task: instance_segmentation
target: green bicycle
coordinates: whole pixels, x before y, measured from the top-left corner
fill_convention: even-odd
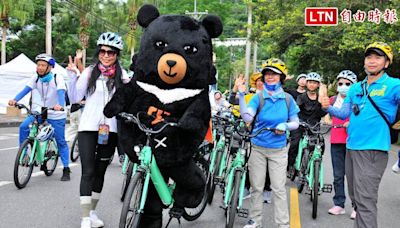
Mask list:
[[[49,124],[47,122],[45,118],[48,110],[55,110],[51,108],[42,108],[42,113],[32,112],[23,104],[14,105],[20,109],[26,109],[27,113],[33,116],[35,120],[30,127],[30,132],[28,138],[23,142],[18,151],[14,165],[14,182],[17,188],[21,189],[25,187],[29,181],[34,167],[40,165],[46,176],[51,176],[55,170],[58,162],[59,154],[56,141],[54,137],[54,128]],[[39,124],[39,120],[42,116],[43,123]]]
[[[120,217],[119,228],[133,228],[138,227],[147,197],[148,188],[151,179],[161,200],[165,206],[170,206],[174,203],[173,194],[175,187],[175,183],[169,184],[166,183],[158,167],[150,145],[152,135],[160,133],[168,126],[177,126],[177,123],[165,123],[159,130],[153,130],[146,127],[139,121],[139,112],[136,117],[134,115],[126,113],[120,113],[119,117],[123,118],[126,122],[134,123],[147,135],[146,145],[142,147],[138,146],[134,147],[135,152],[139,154],[140,164],[133,164],[132,171],[132,177],[127,188]],[[178,218],[180,224],[180,216],[189,221],[191,221],[199,217],[204,210],[206,203],[207,196],[206,191],[201,202],[197,208],[184,208],[183,213],[180,214],[170,210],[170,222],[173,217]],[[203,171],[206,170],[204,166]]]
[[[264,131],[270,131],[274,132],[277,130],[273,128],[263,128],[252,134],[248,132],[243,120],[239,120],[235,126],[235,132],[234,137],[240,141],[240,145],[237,151],[227,160],[230,160],[224,180],[223,184],[224,188],[223,204],[222,208],[225,209],[226,221],[226,228],[233,228],[235,219],[237,213],[239,217],[248,217],[248,210],[243,208],[243,197],[245,186],[246,179],[246,175],[248,171],[248,160],[251,154],[251,146],[249,146],[250,140],[251,138],[255,137]]]
[[[208,203],[211,204],[213,200],[214,195],[216,186],[221,184],[223,182],[223,178],[227,163],[227,159],[231,145],[232,139],[231,141],[232,131],[233,131],[231,122],[234,121],[232,115],[228,116],[220,115],[213,115],[213,127],[214,125],[213,134],[213,141],[217,142],[212,150],[210,154],[207,181],[206,187],[207,185]]]
[[[324,141],[323,135],[324,135],[330,131],[331,127],[339,127],[317,123],[314,127],[304,122],[301,122],[300,125],[305,128],[304,134],[299,144],[299,151],[297,155],[295,165],[295,169],[299,178],[298,191],[300,194],[303,190],[305,185],[308,187],[310,198],[313,204],[312,207],[312,217],[314,220],[317,216],[318,204],[318,196],[321,192],[325,192],[330,193],[332,190],[332,184],[324,184],[324,168],[323,163]],[[324,131],[320,130],[321,127],[328,128]],[[312,146],[314,148],[311,152]]]

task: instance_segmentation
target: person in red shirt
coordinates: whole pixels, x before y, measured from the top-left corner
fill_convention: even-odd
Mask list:
[[[334,188],[335,194],[333,198],[334,206],[329,209],[328,213],[332,215],[336,215],[345,214],[345,199],[346,199],[344,187],[345,168],[346,146],[347,134],[346,129],[349,122],[349,118],[342,120],[336,117],[332,116],[332,125],[335,126],[331,131],[331,154],[333,171],[334,179]],[[330,103],[332,106],[340,108],[342,105],[348,91],[351,85],[357,82],[357,77],[352,71],[348,70],[343,70],[338,74],[337,79],[337,89],[338,95],[330,97]],[[355,218],[355,212],[354,209],[350,217],[353,219]]]

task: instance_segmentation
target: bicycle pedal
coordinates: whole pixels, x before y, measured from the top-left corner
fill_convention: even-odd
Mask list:
[[[333,188],[332,184],[324,184],[323,189],[322,187],[322,192],[327,193],[331,193]]]
[[[173,209],[172,207],[169,211],[169,214],[171,218],[177,218],[179,220],[182,216],[184,212],[184,209],[180,208],[173,207]]]
[[[238,217],[247,218],[248,218],[249,212],[249,210],[244,208],[240,208],[242,209],[238,209],[237,214]]]

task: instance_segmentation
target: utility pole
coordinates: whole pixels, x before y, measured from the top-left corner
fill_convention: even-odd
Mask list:
[[[203,15],[207,15],[208,14],[208,10],[207,10],[203,12],[198,12],[197,9],[197,0],[194,0],[194,8],[193,12],[189,12],[188,10],[185,11],[185,15],[186,14],[192,17],[197,20],[199,20]]]
[[[258,44],[259,43],[255,42],[253,44],[253,72],[256,72],[257,68],[257,58]]]
[[[46,53],[51,55],[52,53],[52,39],[51,34],[52,30],[51,13],[51,0],[46,0],[46,37],[45,41],[46,47]]]
[[[251,35],[252,15],[252,2],[250,1],[251,2],[247,3],[248,12],[247,31],[246,49],[245,58],[246,61],[245,66],[245,77],[246,81],[245,82],[246,88],[248,88],[249,80],[250,61],[251,55],[251,43],[250,39]]]

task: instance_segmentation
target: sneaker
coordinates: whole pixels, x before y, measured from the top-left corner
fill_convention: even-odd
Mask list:
[[[339,206],[335,206],[331,208],[328,211],[329,214],[334,215],[340,215],[345,214],[345,209]]]
[[[245,226],[242,228],[257,228],[261,226],[259,225],[253,220],[249,220]]]
[[[351,217],[349,218],[354,220],[356,218],[356,214],[357,214],[355,210],[353,208],[353,210],[350,216]]]
[[[272,202],[272,192],[270,191],[264,191],[263,194],[264,203],[271,204]]]
[[[243,197],[243,199],[249,199],[251,196],[251,194],[249,190],[250,189],[244,188]]]
[[[92,226],[91,222],[90,217],[83,217],[81,221],[81,228],[92,228]]]
[[[90,213],[90,218],[91,226],[96,228],[101,227],[105,226],[104,225],[104,222],[98,218],[98,217],[95,210],[91,210]]]
[[[61,181],[70,181],[70,172],[71,172],[69,167],[64,167],[63,170],[63,174],[61,178]]]
[[[392,171],[398,174],[400,174],[400,168],[398,164],[399,164],[398,160],[392,167]]]

